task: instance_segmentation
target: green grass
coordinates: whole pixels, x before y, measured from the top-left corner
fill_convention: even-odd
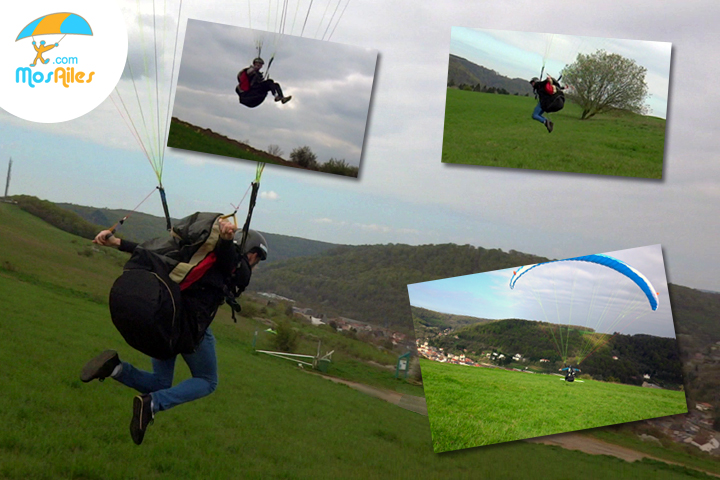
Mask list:
[[[0,271],[0,367],[0,479],[77,479],[286,478],[463,478],[548,479],[599,478],[667,479],[696,477],[695,471],[655,462],[627,462],[604,456],[593,456],[549,446],[516,442],[438,455],[433,453],[428,418],[296,369],[293,363],[253,353],[251,343],[257,324],[242,317],[234,325],[225,307],[212,326],[216,337],[220,382],[215,394],[158,414],[141,447],[133,444],[128,431],[133,391],[112,380],[83,384],[78,377],[84,362],[105,348],[118,349],[123,359],[149,369],[149,359],[128,347],[111,324],[107,305],[82,294],[106,295],[110,283],[119,273],[118,259],[127,257],[77,255],[78,244],[61,232],[8,205],[0,204],[0,259],[13,262],[14,269]],[[177,361],[176,383],[190,376],[183,361]],[[357,375],[371,377],[373,373],[359,371]],[[74,275],[57,270],[72,269]]]
[[[449,163],[621,176],[662,179],[665,128],[665,119],[623,113],[599,115],[588,120],[580,120],[581,108],[568,102],[563,110],[549,115],[556,127],[549,135],[544,126],[530,117],[537,102],[531,97],[488,94],[448,89],[447,96],[442,161]]]
[[[421,365],[435,451],[439,452],[535,437],[688,412],[683,392],[654,389],[586,380],[582,383],[566,383],[560,376],[531,374],[500,369],[478,368],[429,361],[422,359]]]
[[[237,145],[205,135],[194,130],[173,120],[170,127],[168,139],[168,146],[170,147],[236,158],[268,163],[276,163],[266,156],[262,156],[258,155],[252,151],[244,149]]]

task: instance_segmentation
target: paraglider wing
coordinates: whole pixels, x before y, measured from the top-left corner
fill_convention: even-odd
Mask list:
[[[35,35],[61,34],[80,35],[93,35],[91,27],[85,19],[77,14],[69,13],[53,13],[39,18],[27,25],[20,33],[16,39],[16,41]]]
[[[648,299],[652,310],[657,310],[659,302],[657,292],[648,279],[640,272],[631,266],[615,258],[602,254],[594,254],[590,255],[542,263],[523,267],[515,271],[510,281],[510,288],[513,289],[517,281],[520,277],[529,271],[539,266],[564,261],[581,261],[603,265],[616,271],[632,280],[641,289]]]

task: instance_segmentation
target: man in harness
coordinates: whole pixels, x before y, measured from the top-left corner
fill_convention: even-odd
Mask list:
[[[535,96],[539,101],[533,112],[532,118],[544,124],[549,133],[553,131],[554,123],[547,118],[543,117],[543,113],[550,113],[560,111],[564,106],[565,97],[563,91],[564,89],[557,80],[553,79],[550,75],[547,75],[547,79],[543,81],[535,77],[530,80]]]
[[[272,93],[276,102],[281,102],[284,104],[291,100],[292,96],[284,96],[280,85],[269,78],[265,78],[261,70],[264,64],[264,60],[259,57],[253,60],[253,65],[240,71],[237,76],[238,84],[235,90],[239,97],[239,102],[244,105],[250,108],[254,108],[261,104],[266,98],[268,93]]]
[[[116,350],[106,350],[88,362],[81,371],[80,379],[85,383],[97,379],[101,381],[109,377],[140,392],[133,400],[133,415],[130,426],[131,437],[136,444],[141,444],[148,426],[152,423],[156,413],[211,394],[218,384],[215,338],[210,327],[220,305],[226,301],[239,311],[239,306],[234,300],[249,284],[253,268],[267,257],[268,250],[265,238],[258,232],[249,229],[244,245],[242,241],[243,232],[228,221],[221,219],[212,222],[216,243],[210,254],[191,271],[196,273],[190,286],[181,291],[179,308],[183,312],[176,322],[191,325],[172,354],[152,356],[152,372],[141,370],[129,363],[121,361]],[[139,317],[148,309],[151,298],[158,295],[151,292],[148,302],[138,302],[133,292],[122,292],[117,280],[111,291],[110,305],[114,324],[118,310],[113,310],[114,298],[119,298],[121,310],[136,310]],[[96,236],[94,243],[133,254],[132,261],[150,247],[153,241],[141,245],[115,237],[110,230],[104,230]],[[193,377],[173,386],[175,363],[180,354],[190,370]],[[212,220],[217,214],[196,214],[186,218],[193,219],[203,215]],[[179,251],[164,252],[168,259],[181,255]],[[126,270],[123,276],[138,270]],[[139,289],[148,288],[138,284]]]
[[[566,376],[565,377],[565,381],[570,382],[574,382],[575,378],[575,375],[581,371],[581,370],[571,365],[567,367],[560,369],[561,372],[565,372]]]

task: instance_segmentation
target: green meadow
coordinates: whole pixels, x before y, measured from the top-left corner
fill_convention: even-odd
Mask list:
[[[580,382],[568,383],[560,376],[524,373],[510,370],[472,367],[435,362],[423,359],[421,366],[435,452],[439,452],[511,441],[683,413],[688,412],[684,392],[648,388],[587,380]]]
[[[158,414],[141,447],[133,444],[129,432],[133,391],[112,380],[82,384],[78,372],[89,358],[106,348],[118,349],[122,358],[149,369],[150,360],[127,346],[110,322],[106,298],[108,290],[127,256],[109,249],[94,249],[90,242],[60,231],[10,205],[0,203],[0,393],[0,479],[62,479],[307,478],[483,478],[526,479],[530,473],[537,479],[592,478],[675,479],[703,476],[691,469],[648,460],[631,464],[615,458],[589,455],[556,447],[519,442],[443,454],[434,454],[428,418],[300,370],[294,363],[252,352],[253,331],[266,327],[243,316],[235,325],[224,307],[212,327],[216,336],[220,382],[215,394]],[[334,364],[344,375],[390,385],[393,372],[381,372],[345,354]],[[176,383],[190,376],[184,362],[178,361]]]
[[[489,94],[448,88],[447,93],[442,162],[449,163],[633,177],[656,179],[662,179],[665,130],[666,121],[655,117],[643,116],[622,112],[598,115],[587,120],[580,120],[581,108],[567,101],[564,110],[548,115],[555,125],[553,133],[548,133],[544,126],[530,117],[537,102],[531,97]]]

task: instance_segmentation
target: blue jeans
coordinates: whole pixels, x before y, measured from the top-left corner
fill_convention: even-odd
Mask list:
[[[538,103],[533,112],[532,117],[534,119],[544,124],[545,124],[546,119],[542,115],[544,112],[541,107],[540,103]]]
[[[121,383],[144,394],[151,393],[153,401],[153,411],[155,412],[168,409],[186,402],[192,401],[208,395],[216,389],[218,383],[217,368],[217,362],[215,350],[215,339],[209,327],[194,353],[181,355],[192,373],[192,377],[172,387],[176,357],[165,360],[152,359],[153,373],[140,370],[126,362],[122,362],[122,371],[115,379]]]

